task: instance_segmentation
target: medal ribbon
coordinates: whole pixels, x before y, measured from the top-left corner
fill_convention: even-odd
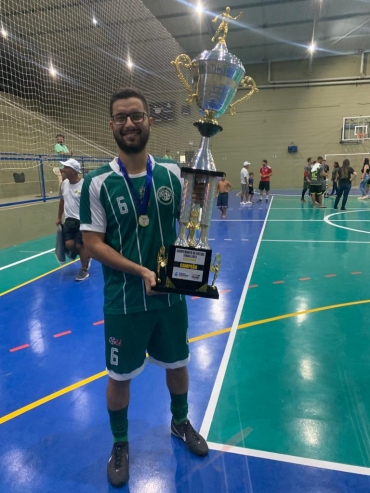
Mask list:
[[[118,164],[121,172],[126,181],[131,192],[137,205],[139,211],[139,215],[147,215],[148,208],[150,195],[152,186],[152,179],[153,173],[151,160],[148,154],[147,167],[146,165],[147,170],[145,188],[143,199],[141,201],[138,191],[135,189],[131,180],[123,163],[119,157],[118,160]]]

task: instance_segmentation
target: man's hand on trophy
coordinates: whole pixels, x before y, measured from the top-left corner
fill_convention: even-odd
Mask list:
[[[161,294],[164,294],[162,293],[152,291],[152,289],[151,288],[156,286],[157,282],[157,278],[156,273],[148,269],[145,269],[142,274],[141,276],[144,281],[146,293],[149,296]]]

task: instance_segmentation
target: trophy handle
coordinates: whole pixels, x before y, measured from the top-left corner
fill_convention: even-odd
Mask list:
[[[189,96],[186,101],[190,106],[196,97],[197,99],[197,94],[193,92],[191,87],[184,76],[181,70],[182,64],[186,69],[190,69],[192,66],[192,62],[189,56],[185,54],[180,54],[182,55],[177,56],[176,60],[171,62],[172,65],[174,65],[177,75],[181,83],[188,92]]]
[[[229,111],[231,116],[234,116],[236,113],[235,106],[240,103],[249,99],[255,92],[259,92],[259,91],[253,78],[248,76],[245,76],[241,81],[241,83],[242,87],[246,87],[250,88],[250,90],[248,94],[233,103],[229,106]]]

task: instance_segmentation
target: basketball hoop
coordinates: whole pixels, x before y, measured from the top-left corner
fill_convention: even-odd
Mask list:
[[[359,132],[358,134],[357,132],[357,139],[358,143],[364,143],[364,141],[367,136],[368,135],[363,132]]]

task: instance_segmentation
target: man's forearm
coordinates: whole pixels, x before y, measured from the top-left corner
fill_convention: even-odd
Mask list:
[[[58,220],[62,220],[62,218],[64,210],[64,201],[60,200],[59,202],[58,213]]]
[[[84,239],[84,245],[87,252],[89,256],[95,259],[105,265],[119,271],[125,272],[125,273],[141,277],[149,270],[141,265],[135,263],[124,257],[110,246],[104,243],[93,244],[93,245],[86,241],[86,235],[83,235]]]

